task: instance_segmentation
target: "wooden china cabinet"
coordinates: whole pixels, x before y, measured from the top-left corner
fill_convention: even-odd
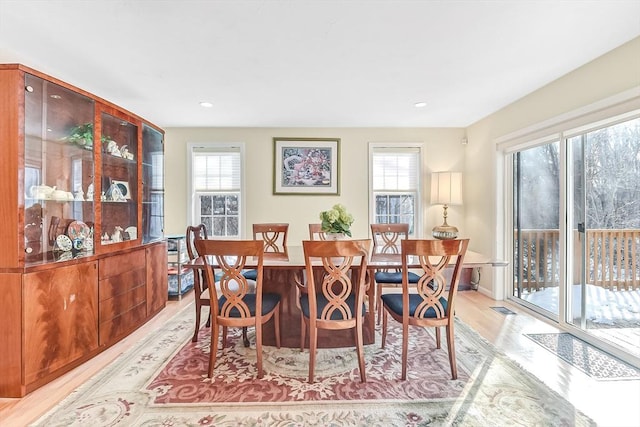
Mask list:
[[[164,308],[167,300],[167,251],[163,233],[164,215],[164,132],[137,116],[78,88],[19,64],[0,64],[0,145],[3,163],[0,173],[0,299],[0,397],[21,397],[91,358],[130,333]]]

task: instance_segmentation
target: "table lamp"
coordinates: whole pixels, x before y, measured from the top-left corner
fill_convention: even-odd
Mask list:
[[[443,223],[433,228],[432,233],[433,237],[440,239],[455,239],[458,235],[458,229],[454,226],[447,224],[447,210],[449,205],[462,205],[462,173],[458,172],[436,172],[431,174],[431,196],[430,198],[431,204],[443,204]]]

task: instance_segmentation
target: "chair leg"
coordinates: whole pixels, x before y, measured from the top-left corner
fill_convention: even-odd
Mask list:
[[[377,318],[377,322],[378,326],[380,323],[380,319],[383,313],[384,308],[383,307],[383,303],[381,298],[382,292],[382,285],[379,283],[377,283],[376,288],[376,296]]]
[[[356,321],[356,347],[358,359],[360,375],[361,382],[366,382],[365,364],[364,357],[363,347],[363,343],[362,318],[360,321]]]
[[[247,334],[247,327],[243,327],[242,330],[243,344],[245,348],[247,348],[251,345],[250,344]]]
[[[228,327],[224,326],[222,328],[222,342],[221,349],[225,349],[226,348],[227,334],[227,328]],[[213,330],[212,332],[212,337],[213,335]]]
[[[212,378],[217,356],[218,345],[219,333],[219,328],[218,324],[214,320],[214,324],[211,331],[211,337],[210,354],[208,372],[208,378]],[[223,327],[223,330],[227,328]]]
[[[381,348],[385,349],[387,333],[388,315],[387,311],[383,309],[383,318]]]
[[[279,349],[281,345],[280,340],[280,306],[278,303],[278,307],[275,309],[274,316],[274,325],[275,331],[276,347]]]
[[[317,343],[317,329],[310,319],[309,326],[309,361],[309,383],[314,383],[314,373],[316,353]]]
[[[303,313],[302,315],[301,313],[300,322],[301,333],[300,348],[300,352],[304,351],[304,346],[306,338],[306,324]]]
[[[439,349],[441,348],[441,331],[439,326],[436,326],[435,328],[436,344],[436,348]]]
[[[450,364],[452,377],[453,380],[457,379],[457,369],[455,353],[454,332],[454,327],[453,323],[446,326],[446,332]]]
[[[201,311],[201,306],[196,297],[196,301],[195,308],[196,312],[195,323],[195,327],[194,334],[192,338],[192,342],[197,342],[200,325]]]
[[[408,323],[403,322],[402,329],[402,370],[401,379],[406,381],[407,371],[408,346],[409,336],[409,327]]]
[[[262,352],[262,324],[261,319],[256,318],[255,330],[256,340],[257,370],[258,371],[257,378],[259,379],[263,378]]]

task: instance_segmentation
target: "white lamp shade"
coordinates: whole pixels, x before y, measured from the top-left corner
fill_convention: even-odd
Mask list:
[[[431,174],[431,195],[430,200],[432,204],[462,205],[462,173],[458,172],[436,172]]]

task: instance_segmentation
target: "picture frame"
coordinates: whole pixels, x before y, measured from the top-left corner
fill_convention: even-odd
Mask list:
[[[278,195],[339,195],[340,138],[293,138],[273,137],[274,155],[273,194]]]
[[[126,200],[131,200],[131,193],[129,183],[128,181],[116,180],[111,179],[111,185],[117,185],[120,190],[120,191]]]

